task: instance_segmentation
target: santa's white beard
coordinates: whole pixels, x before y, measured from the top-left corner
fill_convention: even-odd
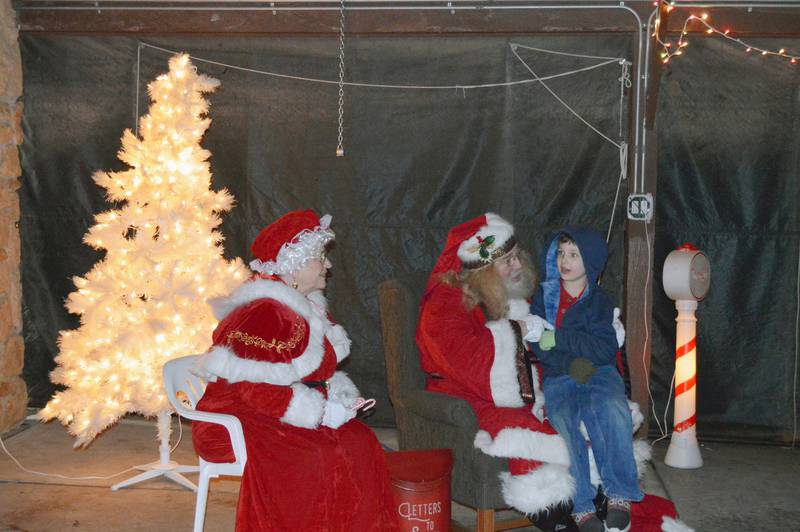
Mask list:
[[[529,299],[533,292],[533,284],[528,276],[522,271],[518,279],[505,279],[504,282],[509,299]]]

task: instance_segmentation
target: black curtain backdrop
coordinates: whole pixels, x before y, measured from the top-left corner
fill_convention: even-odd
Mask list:
[[[796,331],[798,307],[798,261],[800,257],[798,198],[800,191],[800,69],[786,60],[750,53],[721,39],[694,37],[682,57],[674,59],[662,80],[657,122],[659,140],[657,217],[655,253],[652,387],[656,398],[656,410],[662,418],[674,365],[675,307],[661,289],[662,264],[670,251],[688,241],[706,252],[711,262],[711,287],[708,297],[699,304],[697,315],[698,388],[697,403],[699,435],[742,440],[791,442],[798,411],[796,401]],[[752,39],[752,44],[770,50],[787,49],[800,54],[800,40]],[[672,424],[672,411],[666,420]]]
[[[345,96],[345,158],[336,158],[337,86],[274,78],[196,61],[197,69],[223,82],[210,99],[212,124],[202,144],[212,152],[213,187],[228,187],[238,204],[223,220],[226,255],[250,259],[248,245],[264,225],[297,207],[332,213],[337,237],[328,294],[334,316],[353,338],[353,352],[346,368],[364,394],[380,400],[372,425],[392,425],[395,419],[387,396],[376,289],[383,279],[427,273],[437,258],[449,227],[489,210],[512,220],[524,245],[537,257],[549,232],[566,224],[584,224],[605,233],[609,225],[619,169],[617,149],[575,119],[543,87],[530,84],[504,88],[437,91],[347,88]],[[661,290],[661,264],[669,251],[688,240],[708,252],[712,265],[712,290],[698,311],[699,435],[785,441],[793,433],[793,388],[798,246],[795,210],[797,191],[798,74],[783,62],[751,57],[718,41],[697,40],[663,77],[657,126],[660,145],[655,257],[652,385],[656,410],[662,418],[674,362],[674,307]],[[62,307],[73,287],[70,277],[86,273],[101,256],[80,241],[98,212],[111,207],[90,177],[95,170],[123,170],[116,156],[122,131],[135,125],[138,40],[134,38],[22,35],[25,101],[21,232],[26,356],[25,374],[33,406],[43,405],[55,390],[47,376],[57,352],[57,331],[77,327],[79,321]],[[351,36],[347,43],[347,79],[376,83],[462,85],[524,79],[530,76],[508,47],[513,42],[554,50],[632,59],[633,37],[591,34],[584,36]],[[336,37],[224,38],[160,37],[146,42],[224,63],[315,78],[336,79],[338,46]],[[607,136],[619,140],[619,67],[615,65],[548,81],[553,90]],[[624,201],[615,216],[603,286],[613,300],[623,303]],[[519,50],[540,77],[577,69],[599,61]],[[146,82],[167,69],[168,54],[146,47],[141,49],[138,113],[147,112]],[[623,104],[623,137],[627,137],[629,92]]]

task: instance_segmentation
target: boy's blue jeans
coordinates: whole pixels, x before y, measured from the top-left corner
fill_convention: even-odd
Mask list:
[[[590,470],[587,443],[579,428],[582,420],[590,437],[592,450],[605,493],[609,498],[621,498],[631,501],[640,501],[644,495],[638,485],[637,470],[633,452],[632,421],[629,407],[627,403],[623,381],[615,366],[600,366],[586,384],[579,384],[567,375],[545,379],[543,385],[547,415],[552,425],[566,441],[570,457],[570,473],[576,483],[576,493],[573,503],[573,513],[595,511],[593,500],[597,493],[590,481]]]

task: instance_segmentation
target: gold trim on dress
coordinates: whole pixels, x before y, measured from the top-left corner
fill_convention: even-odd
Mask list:
[[[280,341],[274,338],[268,342],[264,339],[258,336],[252,335],[236,330],[229,332],[226,337],[228,344],[236,340],[248,346],[252,345],[263,349],[276,351],[280,354],[283,350],[294,349],[303,338],[303,319],[297,318],[293,325],[293,332],[291,338],[285,341]]]

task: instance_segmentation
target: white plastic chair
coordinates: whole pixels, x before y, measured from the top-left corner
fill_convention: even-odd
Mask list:
[[[228,463],[212,463],[199,458],[199,474],[194,524],[194,532],[203,532],[209,484],[210,479],[221,475],[234,476],[242,476],[247,459],[247,455],[242,426],[238,418],[232,415],[205,412],[196,410],[195,407],[205,392],[206,382],[191,372],[198,355],[192,355],[169,360],[163,367],[163,379],[168,399],[179,415],[188,419],[223,425],[228,431],[236,461]]]

